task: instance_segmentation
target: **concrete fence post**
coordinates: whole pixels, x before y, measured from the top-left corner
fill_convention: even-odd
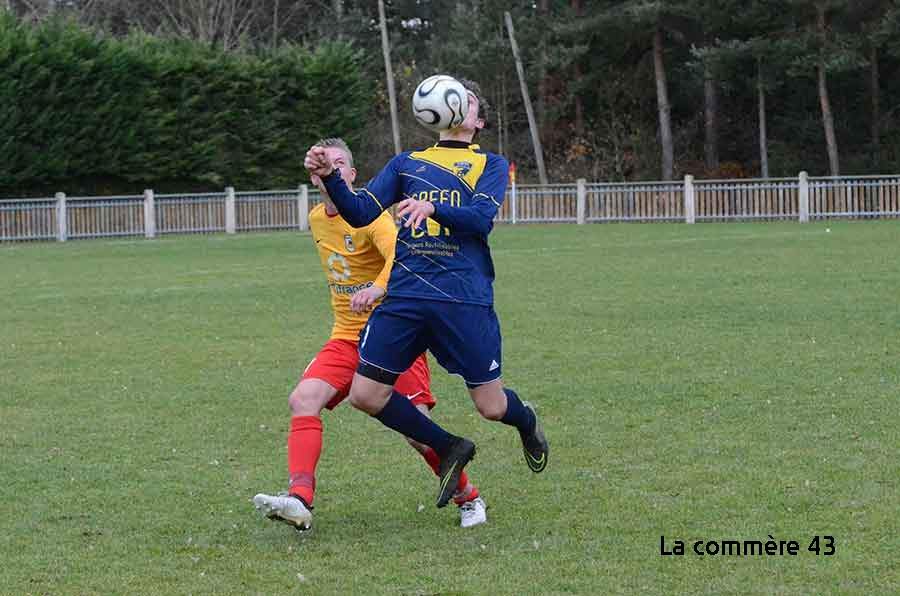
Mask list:
[[[154,190],[150,189],[144,189],[144,227],[145,237],[149,239],[155,238],[156,234],[155,198]]]
[[[696,192],[694,184],[694,177],[691,175],[685,175],[684,182],[684,207],[685,223],[690,224],[694,224],[696,219]]]
[[[579,226],[585,224],[586,200],[587,193],[586,184],[586,179],[582,178],[578,178],[576,183],[577,185],[576,208],[576,221]]]
[[[225,207],[225,226],[227,234],[236,234],[236,220],[235,197],[235,192],[234,188],[229,186],[225,190],[226,194]]]
[[[57,240],[61,242],[65,242],[68,236],[67,229],[67,201],[65,193],[59,192],[55,193],[56,205],[57,231]]]
[[[299,187],[297,202],[298,214],[298,227],[300,231],[307,231],[309,228],[309,190],[308,185],[304,184]]]
[[[798,191],[799,203],[799,221],[806,224],[809,220],[809,185],[807,172],[803,171],[799,175],[799,187]]]

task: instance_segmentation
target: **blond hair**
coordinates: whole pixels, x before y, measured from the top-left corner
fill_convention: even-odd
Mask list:
[[[319,140],[315,145],[322,147],[335,147],[340,149],[345,152],[348,158],[350,168],[354,168],[353,161],[353,155],[347,143],[341,137],[333,137],[331,138],[324,138]]]

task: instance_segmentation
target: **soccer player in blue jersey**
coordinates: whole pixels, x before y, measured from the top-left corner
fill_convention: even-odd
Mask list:
[[[402,224],[398,232],[394,264],[383,303],[376,308],[360,334],[360,361],[350,389],[350,402],[387,426],[434,449],[441,459],[438,508],[448,503],[464,466],[475,456],[475,445],[470,440],[450,434],[416,409],[407,398],[392,389],[397,378],[427,348],[448,372],[462,376],[481,416],[513,426],[519,431],[527,464],[533,472],[540,472],[547,466],[548,444],[534,410],[501,382],[501,333],[493,305],[494,269],[487,240],[508,184],[508,162],[502,156],[481,150],[472,140],[488,122],[488,107],[477,84],[461,79],[468,92],[469,110],[461,126],[441,133],[438,143],[424,150],[402,153],[391,160],[367,186],[355,192],[348,187],[322,147],[314,146],[306,154],[305,165],[310,174],[320,177],[340,215],[354,228],[368,225],[394,203]]]

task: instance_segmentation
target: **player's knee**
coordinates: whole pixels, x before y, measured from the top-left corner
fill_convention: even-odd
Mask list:
[[[377,414],[380,409],[378,400],[373,399],[373,396],[366,392],[354,388],[350,390],[349,401],[353,407],[371,415]]]
[[[506,405],[505,401],[495,400],[486,400],[483,399],[474,401],[478,412],[485,418],[494,421],[500,420],[504,416],[506,409]]]
[[[298,409],[302,407],[302,392],[299,387],[295,387],[289,396],[288,403],[291,410],[292,414],[296,415]]]
[[[288,402],[293,416],[314,415],[318,415],[324,404],[322,404],[323,396],[320,395],[310,387],[300,383],[291,393]]]
[[[504,392],[502,383],[498,380],[486,384],[470,387],[470,395],[479,413],[485,418],[489,420],[496,421],[502,419],[506,412],[507,406],[507,400]]]

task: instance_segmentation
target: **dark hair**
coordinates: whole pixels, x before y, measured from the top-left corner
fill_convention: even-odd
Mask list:
[[[479,104],[479,116],[484,122],[484,129],[490,128],[490,105],[487,99],[484,95],[478,83],[464,78],[456,78],[466,89],[474,94],[478,100]]]

